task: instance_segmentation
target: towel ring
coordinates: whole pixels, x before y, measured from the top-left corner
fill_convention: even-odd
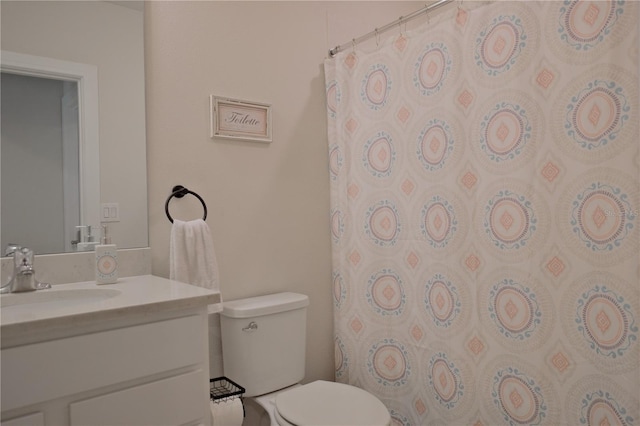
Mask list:
[[[204,211],[203,220],[206,220],[207,214],[207,208],[205,203],[201,196],[194,192],[189,190],[181,185],[177,185],[173,187],[171,195],[167,199],[165,205],[165,211],[168,218],[171,223],[175,222],[174,221],[169,212],[169,204],[170,200],[174,197],[181,198],[188,194],[192,195],[199,199],[202,204]]]

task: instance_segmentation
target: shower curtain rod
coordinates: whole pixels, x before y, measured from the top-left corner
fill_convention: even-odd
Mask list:
[[[352,41],[335,47],[335,48],[329,50],[329,56],[333,57],[338,53],[349,47],[351,47],[370,38],[378,35],[392,28],[403,24],[419,16],[430,12],[455,0],[440,0],[412,13],[406,16],[402,16],[395,21],[383,26],[384,27],[377,28],[370,32],[357,38],[352,39]]]

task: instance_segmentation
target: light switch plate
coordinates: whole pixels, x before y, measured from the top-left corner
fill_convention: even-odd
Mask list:
[[[119,211],[119,203],[115,202],[109,203],[101,203],[101,222],[120,222]]]

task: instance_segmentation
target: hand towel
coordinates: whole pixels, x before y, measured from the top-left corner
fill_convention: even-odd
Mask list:
[[[197,220],[187,221],[174,220],[171,231],[170,244],[170,279],[214,290],[220,291],[218,266],[210,229],[204,220],[198,218]],[[221,304],[208,305],[209,313],[221,312]]]

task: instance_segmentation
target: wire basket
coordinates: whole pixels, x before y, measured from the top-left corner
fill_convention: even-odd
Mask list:
[[[216,378],[210,379],[210,398],[215,402],[221,402],[241,397],[245,390],[244,388],[226,377],[222,376]]]

